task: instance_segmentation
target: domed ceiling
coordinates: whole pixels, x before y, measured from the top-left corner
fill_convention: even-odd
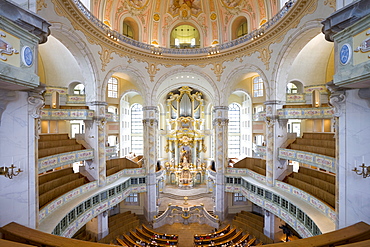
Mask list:
[[[243,22],[247,22],[248,31],[251,31],[259,27],[277,13],[279,9],[279,5],[277,0],[94,0],[91,9],[95,16],[101,20],[107,25],[118,32],[122,32],[123,22],[129,23],[136,34],[135,39],[145,43],[159,45],[165,47],[169,45],[171,31],[175,28],[181,25],[190,25],[198,30],[202,41],[200,45],[204,47],[226,42],[236,38],[235,31]]]

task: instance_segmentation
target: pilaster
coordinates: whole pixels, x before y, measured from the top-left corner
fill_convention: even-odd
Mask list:
[[[105,149],[106,141],[106,120],[105,115],[107,102],[95,101],[90,103],[90,109],[95,111],[95,115],[92,121],[85,121],[86,128],[85,135],[85,139],[88,144],[95,150],[94,154],[94,158],[91,162],[87,162],[88,166],[85,166],[85,172],[89,174],[94,179],[98,181],[99,186],[104,186],[106,182],[106,147]]]
[[[224,219],[228,212],[227,205],[227,195],[225,191],[225,180],[224,176],[226,167],[228,163],[228,121],[229,123],[228,114],[228,106],[214,106],[214,117],[213,121],[214,135],[215,144],[214,142],[215,152],[214,157],[216,172],[216,178],[215,185],[216,183],[215,200],[215,208],[214,213],[219,216],[220,220],[224,220]]]
[[[143,109],[144,148],[144,154],[145,159],[144,161],[144,165],[146,169],[147,177],[146,181],[147,187],[147,194],[146,199],[144,203],[144,214],[148,222],[152,221],[154,217],[157,213],[157,197],[156,170],[156,165],[158,157],[157,143],[158,141],[158,110],[156,106],[144,106]]]

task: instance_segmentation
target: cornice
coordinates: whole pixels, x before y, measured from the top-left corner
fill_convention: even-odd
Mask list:
[[[99,53],[102,64],[102,72],[105,68],[112,58],[111,54],[114,53],[121,57],[127,57],[129,60],[134,59],[139,62],[146,62],[148,65],[155,64],[157,68],[160,64],[166,67],[171,67],[179,64],[185,66],[194,65],[202,67],[213,64],[215,75],[219,78],[221,74],[219,68],[222,68],[223,63],[247,56],[251,56],[255,51],[260,53],[259,57],[265,65],[267,70],[269,70],[269,64],[272,52],[269,47],[272,44],[281,42],[288,30],[296,28],[303,17],[308,14],[312,14],[317,8],[318,0],[300,0],[292,6],[288,13],[270,28],[261,36],[254,40],[250,40],[235,46],[228,49],[223,49],[222,52],[213,55],[197,54],[185,55],[165,54],[159,55],[153,54],[147,50],[121,42],[112,39],[81,12],[73,0],[52,0],[55,7],[55,12],[59,15],[67,18],[75,29],[83,32],[89,43],[102,46]],[[148,72],[152,77],[157,73],[153,71],[153,66],[147,66]]]

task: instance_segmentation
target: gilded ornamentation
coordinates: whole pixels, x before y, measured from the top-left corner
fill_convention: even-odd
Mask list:
[[[46,5],[45,0],[37,0],[36,5],[36,10],[39,11],[43,8],[47,8],[47,3]]]
[[[260,56],[257,58],[260,58],[263,63],[265,64],[266,68],[266,70],[269,70],[269,65],[272,51],[269,50],[269,46],[267,46],[267,47],[260,50],[259,53],[260,51]]]
[[[157,68],[157,64],[151,63],[153,64],[149,64],[147,68],[146,66],[146,68],[149,74],[151,82],[155,81],[154,80],[154,78],[157,72],[158,71],[161,69]]]
[[[156,12],[153,16],[153,20],[155,21],[159,21],[160,19],[160,15],[157,13]]]
[[[325,0],[324,3],[325,5],[329,5],[331,8],[336,9],[336,1],[334,0]]]
[[[200,14],[201,12],[201,0],[184,0],[180,2],[180,0],[172,0],[172,2],[169,8],[169,10],[168,12],[173,16],[180,15],[184,13],[180,13],[185,9],[187,10],[187,16],[195,15],[196,16]]]
[[[6,34],[4,32],[0,31],[0,59],[4,61],[7,61],[7,57],[3,56],[5,55],[12,56],[13,54],[17,54],[20,52],[13,48],[13,46],[4,39],[6,37]],[[3,36],[4,38],[2,38]]]
[[[105,71],[105,68],[110,61],[110,60],[114,58],[111,56],[112,52],[111,50],[106,48],[102,46],[101,45],[102,51],[100,52],[99,50],[98,54],[100,55],[100,59],[102,63],[102,71]]]
[[[234,8],[238,6],[241,2],[243,0],[222,0],[223,5],[227,8]]]
[[[148,1],[149,0],[129,0],[128,3],[133,7],[137,9],[142,9],[147,5]]]
[[[221,78],[223,71],[226,67],[219,63],[215,63],[214,66],[214,68],[211,68],[214,72],[217,77],[217,80],[220,81],[221,79]]]
[[[210,18],[213,22],[214,21],[217,19],[217,14],[216,13],[212,13],[210,16]]]

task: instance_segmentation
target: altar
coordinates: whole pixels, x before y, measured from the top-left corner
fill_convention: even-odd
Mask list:
[[[167,103],[168,124],[169,130],[166,138],[166,142],[165,150],[168,154],[168,159],[165,164],[167,179],[167,183],[171,184],[175,184],[184,189],[188,189],[204,182],[205,176],[205,164],[202,160],[202,153],[205,153],[207,149],[205,143],[203,129],[204,129],[202,116],[203,108],[203,101],[201,93],[185,86],[168,94]]]

